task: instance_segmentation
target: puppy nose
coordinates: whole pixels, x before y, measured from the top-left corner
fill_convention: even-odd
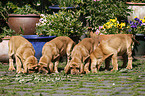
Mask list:
[[[43,70],[40,70],[39,73],[43,73]]]
[[[72,75],[76,75],[76,73],[72,73]]]

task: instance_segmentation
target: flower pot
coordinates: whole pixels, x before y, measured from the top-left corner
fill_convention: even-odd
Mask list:
[[[42,55],[42,49],[45,43],[55,38],[57,36],[46,36],[32,35],[24,35],[22,36],[26,39],[30,42],[31,42],[35,50],[35,55],[38,60],[39,60]]]
[[[139,41],[140,44],[135,43],[135,46],[133,52],[134,50],[134,55],[137,56],[141,56],[145,55],[145,34],[136,34],[136,37],[135,37],[137,41]]]
[[[136,3],[130,2],[126,2],[127,6],[128,5],[130,6],[128,8],[133,10],[133,12],[129,14],[131,15],[126,18],[128,18],[128,22],[129,21],[133,20],[136,15],[139,19],[143,19],[145,15],[144,9],[145,11],[145,3]]]
[[[8,52],[9,48],[8,47],[8,43],[10,39],[10,37],[4,37],[2,40],[2,42],[0,42],[0,61],[3,62],[8,62],[9,61]]]
[[[40,16],[35,14],[22,15],[18,14],[9,14],[8,23],[9,27],[14,30],[15,30],[16,33],[15,34],[31,35],[33,35],[35,34],[35,32],[36,23],[40,22],[39,21]],[[23,29],[24,33],[22,31]]]

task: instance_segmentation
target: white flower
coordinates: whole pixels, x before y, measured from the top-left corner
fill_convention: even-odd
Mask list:
[[[40,18],[39,21],[40,22],[44,21],[43,18]]]
[[[43,23],[42,26],[47,24],[45,23]]]
[[[40,17],[45,17],[45,15],[43,14],[41,14]]]
[[[40,23],[36,23],[36,26],[40,26]]]

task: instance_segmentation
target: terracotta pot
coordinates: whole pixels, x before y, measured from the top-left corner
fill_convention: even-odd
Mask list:
[[[36,24],[37,23],[39,22],[40,16],[35,14],[22,15],[18,14],[9,14],[8,23],[9,27],[17,32],[15,33],[17,34],[30,35],[34,35],[35,34],[35,30]],[[21,29],[22,27],[22,29],[24,32],[23,34],[21,30]]]
[[[0,42],[0,61],[3,62],[8,62],[9,58],[8,56],[8,52],[9,48],[8,47],[8,43],[10,39],[10,37],[4,37],[2,40],[2,42]]]
[[[145,11],[144,13],[145,7],[145,3],[136,3],[130,2],[126,2],[127,6],[128,5],[130,6],[128,8],[133,10],[133,12],[129,14],[131,15],[127,17],[129,21],[133,20],[136,15],[139,19],[143,19],[145,15]]]

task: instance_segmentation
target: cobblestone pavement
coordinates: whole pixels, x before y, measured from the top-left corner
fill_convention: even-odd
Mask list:
[[[26,96],[26,95],[30,96],[34,95],[35,96],[122,96],[120,95],[127,96],[145,96],[145,58],[138,57],[134,57],[138,60],[134,61],[133,62],[133,69],[131,70],[121,69],[117,72],[104,71],[100,71],[96,74],[91,74],[85,75],[87,74],[76,76],[70,75],[66,75],[61,73],[57,75],[56,76],[54,80],[54,76],[55,74],[51,77],[50,74],[43,76],[42,75],[43,79],[42,78],[38,76],[37,78],[35,77],[32,78],[33,75],[27,75],[23,76],[22,74],[23,79],[21,81],[25,81],[26,76],[30,78],[32,80],[28,80],[25,82],[20,82],[20,78],[18,81],[17,79],[21,77],[19,76],[13,72],[6,71],[8,67],[8,64],[1,64],[0,69],[0,95],[3,96]],[[46,79],[44,80],[45,77],[50,79],[49,80]],[[35,81],[39,81],[40,82],[35,82]],[[40,79],[38,80],[35,79]]]

